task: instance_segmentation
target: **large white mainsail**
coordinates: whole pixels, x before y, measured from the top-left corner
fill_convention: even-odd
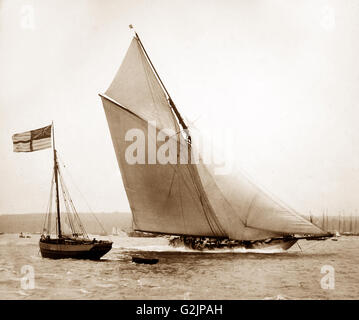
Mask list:
[[[257,240],[293,234],[308,235],[322,235],[326,233],[296,213],[273,200],[265,193],[254,185],[243,176],[215,176],[211,168],[202,162],[198,164],[182,164],[187,159],[182,159],[183,154],[178,153],[177,164],[148,164],[148,157],[146,152],[146,164],[129,164],[125,158],[125,150],[131,143],[125,140],[127,131],[135,128],[141,130],[149,140],[162,129],[171,129],[178,133],[180,128],[165,92],[156,76],[136,34],[131,43],[124,60],[109,89],[101,96],[119,166],[137,230],[170,234],[217,237],[227,237],[237,240]],[[191,144],[182,139],[175,139],[179,150],[181,144],[187,144],[191,150]],[[156,127],[151,130],[151,123],[155,121]],[[148,139],[146,139],[146,151],[148,148]],[[157,149],[163,143],[157,142]]]
[[[131,208],[134,222],[139,231],[158,232],[170,234],[179,234],[209,236],[226,236],[201,192],[197,187],[197,182],[192,175],[190,165],[174,164],[129,164],[125,157],[125,150],[132,143],[124,140],[127,131],[134,128],[142,130],[146,136],[150,134],[147,121],[130,112],[102,96],[103,103],[111,134],[113,143],[127,195]],[[159,130],[155,128],[156,135]],[[146,163],[148,159],[146,154]]]

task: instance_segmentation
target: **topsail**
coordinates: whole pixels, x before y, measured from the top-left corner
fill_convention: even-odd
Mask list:
[[[101,96],[122,178],[133,215],[134,222],[138,230],[142,231],[181,235],[216,237],[226,237],[237,240],[257,240],[296,234],[301,235],[322,235],[326,233],[308,221],[291,209],[279,204],[245,177],[240,175],[230,176],[215,176],[211,167],[200,160],[199,163],[189,163],[188,155],[177,152],[176,161],[163,164],[157,162],[151,164],[147,151],[155,140],[156,151],[164,144],[165,138],[160,142],[155,139],[165,128],[176,134],[167,136],[167,143],[177,144],[177,151],[184,147],[188,148],[190,156],[193,147],[189,140],[183,139],[179,120],[167,92],[163,87],[144,50],[137,34],[133,39],[121,66],[108,90]],[[126,150],[133,141],[126,141],[126,134],[133,128],[143,132],[145,137],[145,163],[129,163],[126,158]]]

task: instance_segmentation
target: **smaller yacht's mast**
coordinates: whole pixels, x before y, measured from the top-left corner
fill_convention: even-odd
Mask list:
[[[162,81],[153,64],[147,53],[146,49],[145,49],[141,40],[136,31],[134,31],[135,36],[139,43],[144,53],[154,72],[160,84],[167,96],[167,98],[168,102],[176,117],[178,121],[182,127],[184,132],[186,133],[188,142],[191,143],[191,137],[189,133],[188,127],[185,123],[177,108],[170,95]],[[132,25],[129,25],[130,29],[134,29]]]
[[[55,147],[54,130],[54,126],[52,122],[52,131],[53,143],[54,163],[54,173],[56,189],[56,201],[57,217],[58,233],[58,237],[61,238],[62,236],[61,226],[60,215],[60,202],[59,197],[58,178],[58,169],[57,156]]]

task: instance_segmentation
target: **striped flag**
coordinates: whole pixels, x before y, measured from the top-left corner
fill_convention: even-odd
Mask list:
[[[52,125],[50,125],[45,127],[21,133],[14,134],[12,137],[13,143],[13,152],[31,152],[44,149],[51,148],[52,144],[51,143],[51,129]]]

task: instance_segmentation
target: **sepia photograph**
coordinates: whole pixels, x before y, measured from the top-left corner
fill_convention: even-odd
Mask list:
[[[359,300],[359,91],[359,2],[355,0],[268,0],[195,0],[105,0],[0,0],[0,300],[34,300],[51,301],[90,300],[135,301],[130,310],[132,316],[156,316],[160,318],[224,316],[228,300]]]

